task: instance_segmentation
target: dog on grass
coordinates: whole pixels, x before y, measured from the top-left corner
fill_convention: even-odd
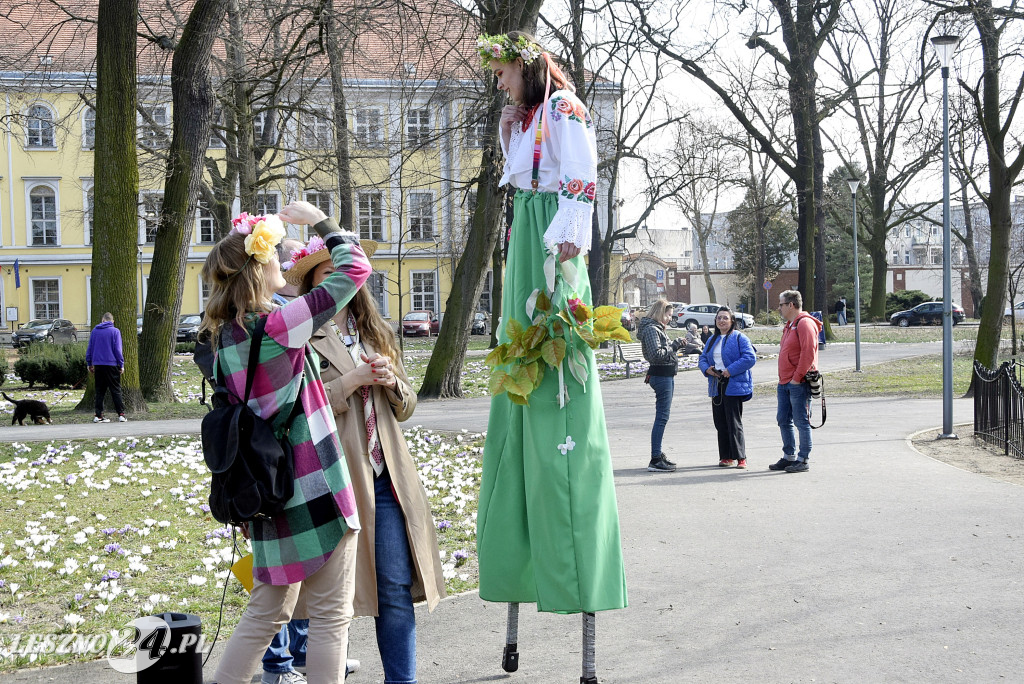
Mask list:
[[[50,412],[45,402],[38,400],[16,400],[11,398],[4,392],[0,392],[4,398],[15,406],[12,421],[12,427],[16,421],[20,425],[24,425],[23,421],[26,417],[30,417],[35,424],[52,424],[50,417]]]

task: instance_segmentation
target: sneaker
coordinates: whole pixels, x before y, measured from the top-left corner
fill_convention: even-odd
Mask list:
[[[264,671],[261,680],[261,684],[306,684],[306,677],[293,670],[283,673],[273,673]]]
[[[735,460],[729,459],[723,459],[718,463],[719,467],[732,467],[736,464]]]
[[[809,471],[809,464],[805,461],[799,461],[792,464],[785,468],[785,472],[790,473],[794,473],[805,472]]]
[[[769,465],[769,470],[776,471],[783,471],[796,462],[783,457],[777,462],[773,464]]]
[[[745,469],[747,468],[747,464],[746,459],[738,459],[736,467],[739,469]]]
[[[663,451],[660,455],[660,459],[664,461],[666,463],[672,466],[678,465],[674,462],[668,459],[664,452]]]
[[[118,422],[127,422],[128,420],[122,413],[118,418]]]
[[[101,416],[96,416],[93,420],[94,423],[109,423],[111,422],[109,418],[99,417]]]
[[[351,674],[360,670],[361,664],[359,660],[355,659],[346,659],[346,677]],[[306,674],[306,665],[293,665],[295,670],[304,675]]]
[[[662,457],[657,459],[652,459],[649,464],[647,470],[650,472],[672,472],[676,470],[676,466],[667,462],[667,460]]]

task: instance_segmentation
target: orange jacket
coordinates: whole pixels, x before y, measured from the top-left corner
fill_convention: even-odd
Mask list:
[[[795,320],[785,325],[780,346],[778,362],[779,384],[794,382],[803,382],[805,373],[811,369],[817,369],[819,333],[823,326],[817,319],[802,311]]]

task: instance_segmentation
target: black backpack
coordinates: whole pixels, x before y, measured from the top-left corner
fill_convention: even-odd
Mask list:
[[[219,361],[215,365],[214,408],[202,420],[201,430],[204,459],[212,475],[209,501],[212,515],[218,521],[235,525],[261,518],[270,518],[280,513],[294,492],[294,466],[292,449],[287,437],[288,428],[301,408],[300,398],[296,397],[282,440],[277,439],[270,424],[253,412],[248,405],[267,317],[260,316],[250,344],[245,393],[238,403],[228,402],[229,391],[224,383]]]

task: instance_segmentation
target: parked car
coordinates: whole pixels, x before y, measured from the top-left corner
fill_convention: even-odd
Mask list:
[[[487,314],[480,312],[474,314],[474,318],[471,324],[471,334],[480,335],[488,334],[489,324]]]
[[[138,315],[137,318],[137,335],[141,335],[143,323],[143,319],[144,319],[143,315]]]
[[[198,314],[184,314],[179,317],[176,338],[176,342],[195,342],[198,336],[199,326],[201,322],[201,316]]]
[[[905,327],[913,325],[927,325],[932,324],[941,325],[943,316],[943,303],[934,301],[920,304],[908,310],[895,312],[890,317],[890,324]],[[952,302],[952,323],[956,325],[965,319],[965,312],[963,308]]]
[[[678,317],[678,313],[687,306],[687,303],[681,302],[668,302],[673,308],[673,316],[669,323],[669,327],[679,327]]]
[[[403,336],[410,336],[421,335],[425,336],[436,335],[439,331],[440,323],[438,318],[433,312],[424,310],[409,311],[403,318],[402,323],[402,332]]]
[[[713,304],[693,304],[684,307],[676,313],[677,327],[687,327],[691,322],[699,326],[707,325],[713,330],[715,326],[715,318],[721,305]],[[754,326],[754,319],[752,315],[734,311],[737,321],[737,328],[741,330]]]
[[[615,305],[618,308],[622,309],[621,324],[626,330],[631,331],[635,329],[636,325],[635,317],[628,303],[623,302]]]
[[[12,343],[15,348],[34,342],[43,341],[51,343],[60,343],[77,342],[77,328],[67,319],[36,319],[29,321],[25,324],[12,335]]]
[[[1014,306],[1015,312],[1014,317],[1019,321],[1024,320],[1024,301],[1021,301]],[[1004,312],[1005,317],[1009,318],[1011,314],[1008,306]]]

